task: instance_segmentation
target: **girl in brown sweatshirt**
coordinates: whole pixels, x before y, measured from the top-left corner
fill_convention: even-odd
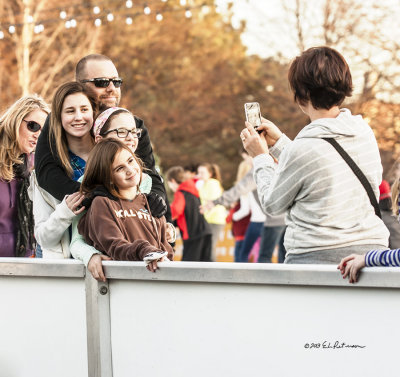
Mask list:
[[[155,273],[158,261],[173,259],[173,249],[166,239],[166,217],[156,218],[152,216],[145,196],[138,191],[142,175],[142,165],[128,147],[118,140],[112,139],[105,139],[97,144],[93,149],[88,160],[83,181],[81,187],[81,192],[91,199],[91,204],[87,212],[79,222],[78,229],[83,236],[86,242],[115,260],[138,261],[144,260],[148,263],[147,268]]]

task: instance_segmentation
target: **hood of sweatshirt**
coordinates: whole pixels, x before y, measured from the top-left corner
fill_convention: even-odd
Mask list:
[[[315,120],[303,128],[296,137],[296,139],[315,138],[335,138],[343,136],[348,137],[359,135],[365,131],[366,127],[370,128],[360,115],[352,115],[349,109],[341,109],[339,115],[335,118],[323,118]]]
[[[196,196],[197,197],[199,197],[199,193],[195,185],[195,184],[194,180],[190,179],[189,180],[182,182],[179,186],[177,190],[178,191],[185,191],[190,193]]]

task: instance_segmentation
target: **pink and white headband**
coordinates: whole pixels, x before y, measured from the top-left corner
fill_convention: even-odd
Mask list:
[[[101,131],[102,128],[111,115],[115,112],[119,110],[124,110],[122,111],[130,113],[127,109],[118,107],[111,107],[101,113],[100,114],[96,119],[93,126],[93,132],[95,137],[99,135]]]

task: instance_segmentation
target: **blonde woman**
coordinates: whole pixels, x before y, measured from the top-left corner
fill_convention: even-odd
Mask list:
[[[201,203],[203,205],[208,202],[219,198],[223,192],[223,188],[221,184],[221,177],[218,165],[207,163],[201,163],[198,168],[198,174],[201,184],[197,185],[199,182],[195,183],[199,191]],[[216,251],[216,247],[220,233],[224,228],[226,221],[225,222],[227,211],[222,205],[218,205],[213,208],[204,212],[204,217],[209,224],[212,232],[212,249],[211,260],[216,261],[217,252]]]
[[[33,235],[33,225],[32,204],[28,197],[27,191],[29,184],[29,177],[33,162],[33,153],[40,133],[49,111],[48,106],[42,98],[36,95],[29,95],[21,98],[12,105],[0,118],[0,248],[0,257],[28,257],[33,255],[35,250],[35,241]]]

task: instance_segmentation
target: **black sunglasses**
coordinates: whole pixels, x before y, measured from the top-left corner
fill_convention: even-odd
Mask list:
[[[38,123],[34,121],[28,121],[24,119],[23,119],[27,124],[27,129],[32,132],[34,133],[39,131],[40,129],[41,131],[42,126]]]
[[[107,88],[109,85],[111,81],[115,87],[118,88],[122,85],[123,81],[122,78],[115,78],[111,79],[107,78],[95,78],[91,79],[81,80],[82,83],[91,82],[93,82],[95,86],[95,87],[102,88]]]

